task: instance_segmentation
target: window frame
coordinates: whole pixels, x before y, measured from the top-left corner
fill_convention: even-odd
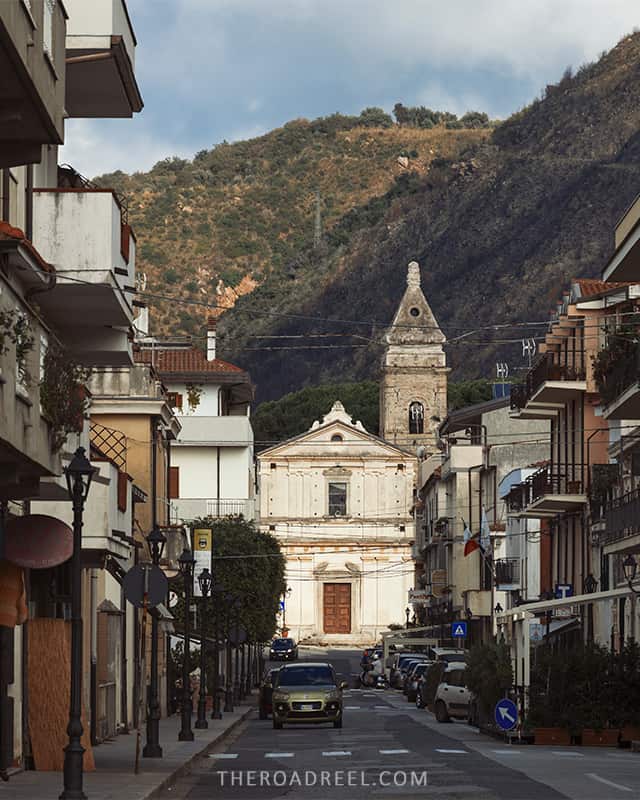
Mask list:
[[[348,481],[342,480],[329,480],[327,483],[327,512],[329,517],[348,517],[349,486]],[[340,513],[332,512],[332,504],[331,495],[332,487],[339,487],[344,487],[344,513]]]

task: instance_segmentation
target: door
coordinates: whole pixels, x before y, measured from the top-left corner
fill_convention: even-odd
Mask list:
[[[351,585],[347,583],[325,583],[323,586],[324,595],[323,596],[323,625],[325,633],[351,633]]]

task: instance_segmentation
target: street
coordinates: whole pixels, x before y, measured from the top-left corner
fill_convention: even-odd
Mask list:
[[[344,691],[344,729],[338,730],[325,726],[289,726],[280,731],[273,730],[271,720],[259,721],[256,713],[191,773],[161,797],[194,800],[219,797],[246,800],[253,798],[349,798],[353,800],[374,796],[389,798],[436,796],[480,800],[552,800],[565,797],[582,800],[640,796],[640,755],[614,749],[583,748],[511,747],[484,735],[464,723],[438,724],[432,715],[409,704],[400,692],[351,689]],[[341,679],[352,681],[358,670],[360,650],[326,650],[316,647],[300,649],[300,660],[327,660],[333,663]]]

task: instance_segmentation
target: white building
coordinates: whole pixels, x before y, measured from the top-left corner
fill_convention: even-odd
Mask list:
[[[409,590],[413,585],[411,550],[414,537],[413,498],[416,460],[411,454],[367,432],[359,421],[354,423],[340,402],[336,402],[330,412],[303,434],[258,454],[260,497],[260,528],[277,536],[287,559],[287,574],[286,625],[296,639],[372,641],[392,623],[402,623]]]
[[[170,490],[174,521],[188,522],[198,517],[213,516],[243,515],[247,520],[255,517],[255,478],[253,458],[253,433],[249,418],[253,389],[249,376],[243,369],[216,357],[215,319],[208,322],[207,355],[192,345],[190,339],[168,341],[148,340],[143,351],[145,358],[153,363],[169,393],[169,400],[181,425],[181,432],[171,449]]]

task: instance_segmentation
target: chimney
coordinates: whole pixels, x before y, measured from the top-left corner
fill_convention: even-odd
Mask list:
[[[216,333],[217,319],[209,315],[207,322],[207,361],[213,361],[216,357]]]

